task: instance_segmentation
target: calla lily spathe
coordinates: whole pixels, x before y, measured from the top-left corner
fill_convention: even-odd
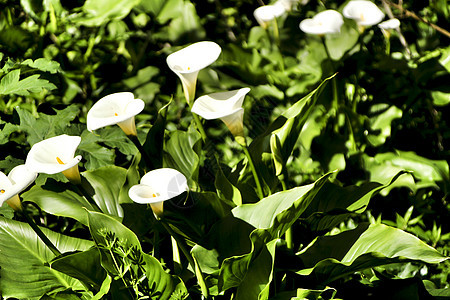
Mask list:
[[[253,14],[255,18],[261,27],[266,28],[272,20],[283,15],[285,12],[285,6],[280,2],[276,2],[275,4],[271,5],[267,5],[261,6],[256,9],[255,9]]]
[[[192,108],[192,112],[195,113],[208,120],[215,119],[221,119],[226,125],[238,141],[244,137],[243,122],[243,118],[244,110],[242,106],[245,96],[250,90],[250,88],[242,88],[240,89],[231,91],[215,93],[199,97],[194,103]]]
[[[301,21],[299,25],[300,29],[304,32],[310,34],[322,35],[326,34],[339,33],[341,28],[344,23],[342,15],[338,11],[334,10],[326,10],[319,13],[312,18]]]
[[[365,0],[351,0],[343,9],[343,15],[347,18],[355,20],[358,26],[363,28],[366,26],[371,26],[380,23],[384,17],[384,14],[373,2]]]
[[[181,80],[185,97],[188,103],[195,98],[196,84],[199,71],[215,62],[221,53],[221,47],[216,43],[209,41],[202,41],[190,45],[169,55],[166,60],[169,67]]]
[[[7,176],[2,172],[0,172],[0,206],[2,206],[5,201],[15,210],[21,210],[22,208],[20,200],[18,194],[28,187],[32,183],[34,182],[37,176],[37,173],[31,171],[24,165],[19,165],[14,167]]]
[[[61,172],[73,183],[80,183],[81,180],[78,168],[78,164],[82,158],[81,155],[75,156],[75,152],[81,141],[81,137],[77,136],[71,136],[63,134],[61,135],[46,139],[33,145],[27,156],[25,164],[30,171],[38,173],[55,174]]]
[[[87,115],[87,130],[92,131],[104,127],[117,124],[127,135],[137,135],[134,117],[144,109],[145,104],[143,100],[139,99],[135,99],[133,94],[129,92],[121,92],[108,95],[99,100],[92,106]]]
[[[140,184],[132,186],[129,190],[129,196],[134,202],[142,204],[150,204],[153,211],[156,217],[160,218],[163,212],[163,202],[179,195],[188,190],[187,180],[185,176],[177,170],[169,168],[162,168],[153,170],[145,174],[141,179]]]
[[[393,18],[386,21],[379,23],[378,26],[380,29],[389,30],[395,29],[400,27],[400,22],[398,19],[394,18]]]

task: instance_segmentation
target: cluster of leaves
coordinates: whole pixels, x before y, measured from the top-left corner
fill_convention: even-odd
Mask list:
[[[64,254],[55,258],[29,227],[5,205],[0,211],[0,293],[4,298],[37,299],[174,299],[199,298],[202,293],[218,299],[315,299],[382,297],[396,299],[432,296],[449,297],[448,275],[450,242],[448,193],[450,181],[448,164],[450,44],[427,24],[404,17],[401,28],[409,46],[402,45],[393,33],[390,53],[385,52],[384,38],[375,26],[360,33],[354,23],[346,19],[341,34],[324,37],[307,36],[298,29],[298,22],[326,8],[342,9],[337,1],[311,1],[286,14],[265,30],[253,20],[254,1],[210,1],[168,0],[136,1],[112,0],[62,1],[0,0],[0,169],[6,173],[23,162],[30,147],[41,140],[64,133],[83,137],[78,150],[83,157],[83,182],[103,212],[93,212],[92,206],[60,175],[51,176],[40,174],[34,186],[21,196],[39,223],[51,229],[43,230]],[[245,125],[250,141],[249,149],[262,180],[265,198],[259,200],[250,168],[243,154],[223,125],[213,121],[204,124],[209,140],[203,143],[186,108],[178,78],[168,70],[165,60],[168,54],[188,43],[205,39],[220,43],[224,51],[214,67],[200,72],[197,95],[248,86],[252,89],[245,102]],[[146,103],[145,111],[137,117],[139,137],[152,165],[141,162],[139,152],[118,127],[99,129],[97,136],[85,130],[85,114],[95,100],[115,91],[131,91]],[[186,176],[192,191],[168,202],[162,222],[156,220],[150,211],[129,200],[127,192],[146,170],[162,167],[176,168]],[[424,6],[416,0],[403,7],[444,28],[449,27],[447,6],[443,0]],[[180,257],[164,225],[182,237],[195,259],[195,267]],[[292,246],[283,239],[287,231],[293,232]],[[203,272],[205,282],[195,280],[197,272]],[[393,7],[393,11],[400,19],[403,12]],[[385,295],[395,285],[397,294]]]

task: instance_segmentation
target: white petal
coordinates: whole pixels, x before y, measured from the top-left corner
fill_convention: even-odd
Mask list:
[[[306,33],[313,34],[320,34],[339,33],[340,29],[344,22],[342,15],[338,12],[334,10],[326,10],[315,15],[312,19],[306,19],[300,22],[299,26],[302,31]]]
[[[81,156],[74,157],[75,152],[81,141],[81,137],[77,136],[69,136],[64,134],[44,140],[33,145],[27,156],[25,165],[32,171],[38,173],[42,173],[53,174],[61,172],[70,168],[79,163]]]
[[[369,26],[377,24],[384,18],[384,14],[373,2],[364,0],[351,0],[343,9],[343,15],[347,18],[354,19],[358,25],[365,26]]]
[[[87,115],[87,127],[89,131],[92,131],[104,127],[126,121],[138,114],[144,109],[145,104],[143,100],[134,98],[133,94],[128,92],[121,92],[108,95],[99,100],[92,106]]]
[[[274,19],[274,18],[279,17],[285,13],[285,8],[281,2],[273,5],[266,5],[259,7],[255,9],[253,14],[255,18],[260,25],[264,27],[268,25],[266,24]]]
[[[248,88],[242,88],[237,90],[215,93],[203,96],[198,98],[194,103],[191,111],[197,114],[208,120],[213,119],[222,118],[233,114],[241,110],[243,102],[245,95],[251,90]]]
[[[32,183],[33,183],[37,176],[37,173],[32,172],[24,165],[19,165],[12,169],[7,177],[4,173],[0,172],[0,206],[6,201],[11,198],[18,194],[28,187]]]
[[[400,26],[400,21],[398,19],[394,18],[380,23],[378,25],[379,28],[387,30],[399,28]]]
[[[9,180],[14,184],[19,184],[26,187],[30,185],[30,184],[36,180],[38,174],[35,172],[30,171],[26,166],[27,165],[18,165],[12,169],[8,175]]]
[[[185,176],[177,170],[169,168],[161,168],[149,172],[142,177],[140,183],[149,187],[155,194],[159,201],[163,201],[168,200],[174,197],[179,195],[188,190],[187,180]],[[156,200],[151,202],[157,202]]]
[[[184,74],[193,73],[198,71],[208,66],[217,60],[221,52],[221,47],[217,44],[213,42],[209,41],[201,41],[193,44],[171,54],[167,58],[167,63],[170,69],[174,72],[178,74]]]
[[[143,184],[133,185],[129,190],[129,196],[134,202],[142,204],[155,203],[163,201],[160,195],[155,192],[151,187]]]

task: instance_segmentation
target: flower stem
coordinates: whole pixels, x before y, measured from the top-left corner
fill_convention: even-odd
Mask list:
[[[36,224],[32,218],[28,215],[28,213],[25,208],[20,211],[20,212],[30,226],[35,232],[39,237],[52,252],[55,256],[57,256],[61,255],[61,253],[56,247],[48,238]]]
[[[204,129],[200,119],[197,114],[193,113],[192,114],[193,118],[196,124],[197,128],[201,135],[203,142],[206,142],[207,138],[207,136]],[[192,112],[193,101],[189,101],[189,106]]]
[[[195,262],[193,257],[186,247],[186,246],[183,240],[171,229],[169,224],[166,223],[164,219],[160,219],[160,221],[163,226],[169,234],[174,239],[188,261],[191,265],[194,270],[199,269],[199,272],[195,272],[196,277],[199,282],[199,284],[201,287],[202,293],[205,299],[209,299],[209,291],[206,287],[205,281],[202,273],[199,266]]]
[[[332,80],[333,94],[333,106],[336,110],[337,109],[339,104],[338,100],[337,85],[336,77],[335,76]],[[331,55],[326,44],[324,36],[320,36],[320,38],[324,47],[326,53],[332,67],[332,73],[335,73],[336,69],[335,63],[331,57]]]
[[[75,189],[85,197],[86,199],[92,206],[95,211],[102,212],[102,211],[95,201],[88,192],[83,186],[84,185],[80,184],[78,185],[74,185]]]
[[[141,154],[145,162],[145,165],[149,167],[149,166],[153,165],[151,163],[151,161],[142,145],[141,144],[137,136],[135,135],[127,135],[127,136],[133,143]]]
[[[292,226],[288,228],[285,233],[285,239],[287,246],[288,249],[292,250],[293,248],[293,233]],[[278,176],[279,179],[282,185],[283,192],[287,190],[287,185],[285,181],[286,175],[286,170],[284,170],[283,173]]]
[[[258,197],[259,195],[260,199],[264,198],[264,194],[262,188],[256,169],[251,156],[246,145],[242,144],[241,145],[244,152],[247,157],[255,182],[257,189]]]

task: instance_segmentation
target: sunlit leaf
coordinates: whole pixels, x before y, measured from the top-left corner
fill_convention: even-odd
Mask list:
[[[355,229],[347,231],[334,236],[325,236],[319,237],[315,240],[297,256],[304,262],[304,269],[298,271],[297,273],[301,275],[313,275],[320,281],[325,284],[346,275],[361,270],[387,264],[399,262],[416,261],[430,263],[440,263],[448,258],[426,244],[416,237],[399,229],[380,224],[374,225],[362,224]]]
[[[318,180],[314,183],[307,185],[298,187],[285,191],[276,193],[261,200],[257,203],[253,204],[247,204],[234,208],[232,212],[234,216],[247,222],[256,228],[268,230],[274,238],[283,235],[286,230],[293,224],[308,207],[331,174],[331,172]]]
[[[72,278],[46,266],[44,264],[54,258],[54,255],[35,233],[28,224],[0,217],[0,263],[1,267],[0,272],[1,277],[0,284],[0,288],[2,292],[2,296],[6,298],[33,299],[40,299],[44,294],[52,292],[62,291],[70,289],[79,290],[85,290],[79,281]],[[62,253],[77,250],[85,250],[93,245],[91,241],[84,240],[70,237],[59,234],[42,227],[43,232],[54,244]]]
[[[114,261],[112,252],[108,250],[108,243],[110,243],[108,236],[117,240],[123,248],[125,252],[129,251],[133,248],[141,254],[145,263],[142,267],[144,268],[146,277],[148,281],[148,287],[154,292],[159,292],[159,299],[169,299],[172,295],[182,293],[188,294],[183,282],[177,277],[170,275],[165,272],[158,260],[151,256],[142,252],[140,242],[134,233],[115,219],[100,213],[92,212],[88,212],[89,223],[89,227],[91,234],[100,250],[102,259],[102,266],[111,274],[117,276],[119,272],[117,265]]]
[[[20,79],[20,70],[16,69],[11,71],[1,78],[0,83],[0,95],[17,94],[15,95],[27,96],[31,93],[40,93],[43,89],[50,90],[56,89],[55,85],[47,80],[39,78],[41,76],[38,74],[32,75],[22,79]]]

